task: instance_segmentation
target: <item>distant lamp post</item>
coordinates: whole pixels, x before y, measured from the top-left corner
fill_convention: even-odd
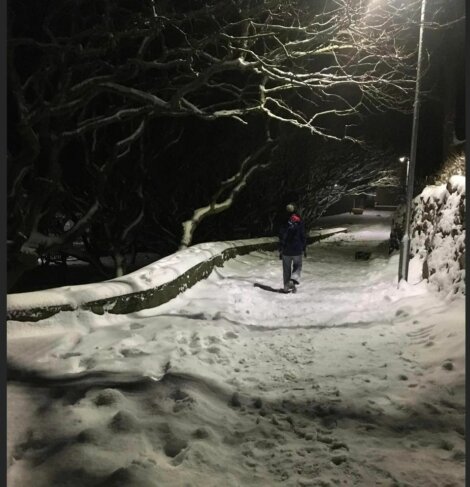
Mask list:
[[[422,53],[425,15],[426,0],[422,0],[421,5],[421,11],[420,26],[418,48],[418,56],[414,105],[410,157],[407,164],[406,212],[404,230],[404,234],[400,244],[399,272],[398,277],[399,282],[403,279],[408,280],[408,275],[410,251],[410,225],[413,195],[414,177],[416,162],[419,117],[420,99],[420,88],[422,64]]]
[[[404,187],[404,193],[407,194],[408,187],[409,185],[409,180],[408,182],[410,171],[409,173],[410,161],[409,157],[405,156],[403,156],[399,158],[400,163],[402,163],[402,164],[406,162],[406,173]]]
[[[406,181],[408,184],[409,170],[409,164],[410,160],[409,157],[405,156],[403,156],[399,158],[399,161],[402,163],[406,162],[407,163],[406,172]]]

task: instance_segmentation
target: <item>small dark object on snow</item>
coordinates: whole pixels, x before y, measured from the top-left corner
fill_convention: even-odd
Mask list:
[[[361,251],[357,251],[355,254],[355,260],[369,260],[371,253],[372,252]]]
[[[442,368],[444,368],[446,370],[450,371],[454,369],[454,366],[452,362],[451,361],[447,361],[442,364]]]

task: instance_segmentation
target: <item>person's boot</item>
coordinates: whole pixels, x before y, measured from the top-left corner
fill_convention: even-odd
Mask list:
[[[294,286],[292,280],[289,280],[284,286],[283,291],[284,289],[284,293],[289,293],[293,292],[292,290]]]
[[[291,279],[288,284],[288,287],[289,291],[287,292],[295,293],[296,291],[295,281]]]

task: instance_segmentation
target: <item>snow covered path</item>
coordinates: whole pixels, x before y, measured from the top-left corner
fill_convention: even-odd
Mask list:
[[[281,266],[276,253],[258,252],[233,259],[179,297],[155,309],[124,316],[62,313],[37,324],[9,323],[8,359],[14,373],[8,388],[8,423],[9,487],[154,486],[377,486],[447,487],[464,485],[464,299],[447,302],[414,277],[417,273],[412,264],[410,282],[396,289],[398,256],[387,257],[390,214],[373,214],[350,226],[349,232],[310,246],[298,292],[294,295],[277,294],[254,287],[255,282],[278,288],[281,284]],[[369,261],[353,260],[357,249],[373,252]]]

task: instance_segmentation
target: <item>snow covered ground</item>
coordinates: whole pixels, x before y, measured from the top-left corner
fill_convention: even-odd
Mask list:
[[[387,256],[390,212],[367,212],[363,215],[324,218],[323,224],[348,226],[350,231],[309,246],[298,293],[287,295],[271,292],[252,286],[255,282],[276,288],[281,286],[281,265],[276,252],[257,252],[230,260],[206,279],[163,306],[129,315],[95,315],[89,312],[65,312],[37,323],[8,322],[8,358],[12,376],[8,386],[8,487],[59,487],[255,486],[372,486],[447,487],[464,485],[464,298],[446,300],[420,280],[418,266],[411,261],[409,282],[397,287],[398,255]],[[358,249],[372,252],[370,261],[356,261],[353,256]]]

